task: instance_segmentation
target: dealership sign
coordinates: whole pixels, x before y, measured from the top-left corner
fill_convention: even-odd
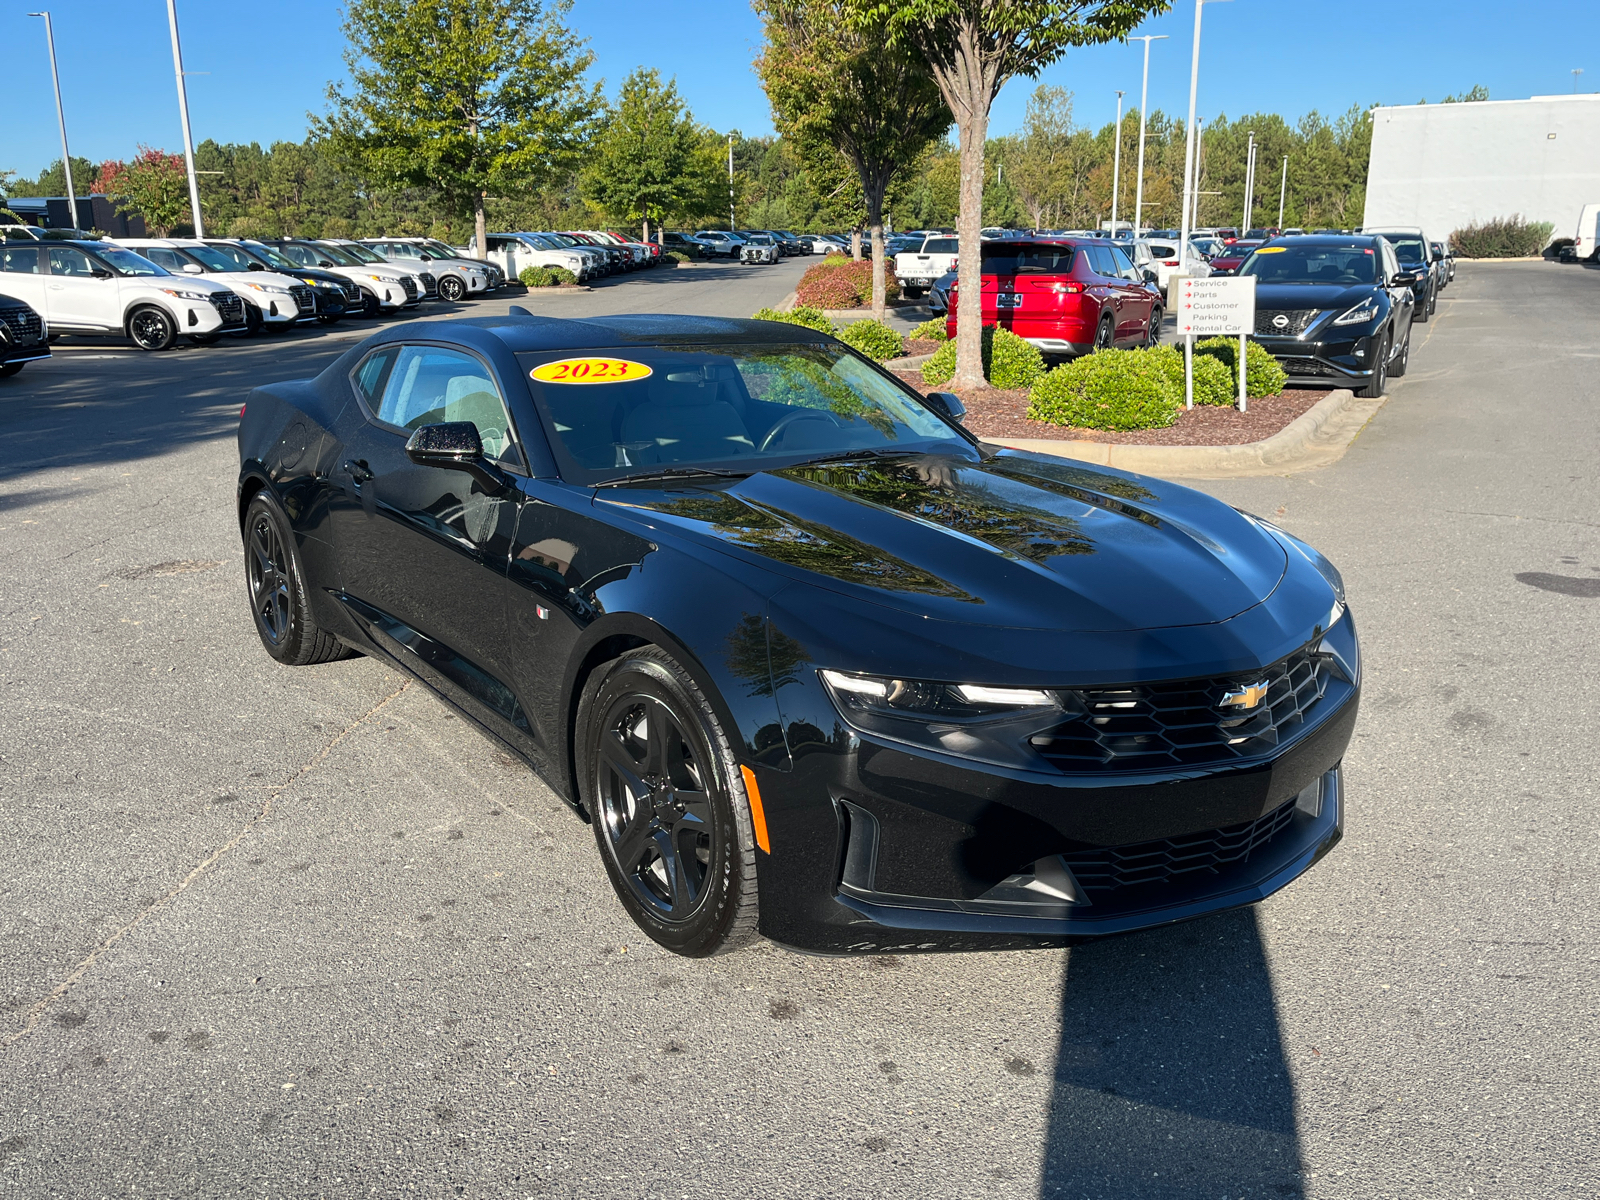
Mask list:
[[[1177,333],[1185,337],[1240,336],[1254,332],[1256,278],[1252,276],[1215,276],[1201,278],[1183,277],[1180,281],[1177,309]]]

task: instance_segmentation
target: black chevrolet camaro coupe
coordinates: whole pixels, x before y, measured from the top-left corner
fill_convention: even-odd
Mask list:
[[[671,316],[553,319],[511,315],[413,324],[371,336],[312,379],[256,389],[241,416],[238,507],[253,617],[267,651],[286,665],[326,661],[357,651],[389,658],[516,751],[593,826],[601,856],[625,908],[652,939],[681,954],[708,955],[761,935],[803,951],[837,953],[1049,946],[1174,922],[1258,901],[1298,877],[1339,841],[1344,817],[1340,765],[1357,713],[1361,667],[1339,573],[1315,550],[1275,527],[1183,486],[984,444],[963,429],[955,396],[920,397],[834,338],[792,325]]]

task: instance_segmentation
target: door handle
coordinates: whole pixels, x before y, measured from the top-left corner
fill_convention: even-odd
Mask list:
[[[357,487],[375,478],[374,474],[369,467],[366,460],[347,460],[343,465],[343,469],[351,475]]]

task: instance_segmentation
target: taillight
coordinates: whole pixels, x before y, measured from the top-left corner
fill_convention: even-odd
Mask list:
[[[1049,285],[1049,290],[1066,294],[1080,294],[1084,292],[1084,286],[1075,282],[1059,282]]]
[[[1171,266],[1175,266],[1179,265],[1179,260],[1175,259],[1170,260],[1161,260],[1163,265]]]

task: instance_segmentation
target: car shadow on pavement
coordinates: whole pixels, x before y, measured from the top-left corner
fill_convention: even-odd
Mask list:
[[[1293,1090],[1281,1041],[1274,996],[1254,909],[1246,909],[1165,929],[1076,947],[1069,955],[1062,1005],[1062,1025],[1039,1194],[1052,1200],[1114,1200],[1295,1197],[1303,1195]]]

